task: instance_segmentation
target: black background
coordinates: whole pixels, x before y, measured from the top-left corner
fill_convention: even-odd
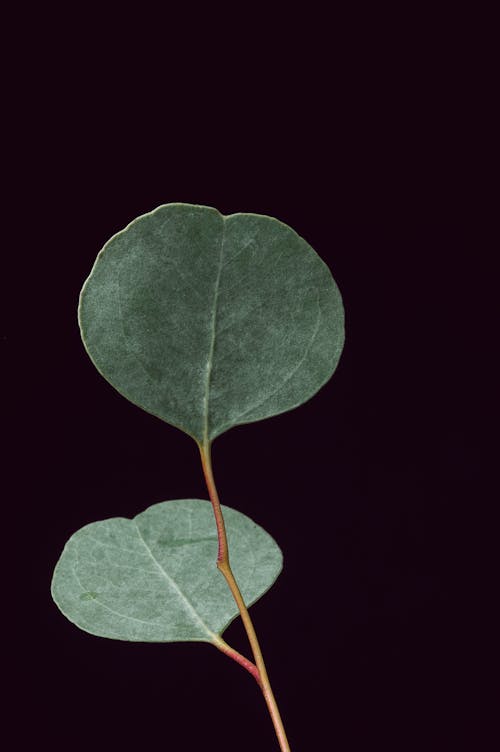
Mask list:
[[[438,34],[424,37],[442,64],[426,69],[419,44],[404,58],[405,36],[391,53],[377,43],[361,54],[365,42],[353,32],[354,52],[332,52],[329,41],[313,44],[320,25],[299,45],[268,40],[257,54],[247,38],[235,64],[230,49],[216,61],[188,35],[183,57],[178,50],[141,67],[122,38],[113,54],[95,29],[92,44],[70,33],[52,49],[42,45],[29,47],[28,70],[15,93],[12,194],[16,202],[15,235],[24,286],[10,288],[12,321],[3,340],[14,368],[13,442],[21,459],[14,483],[29,575],[27,616],[16,618],[15,637],[21,636],[15,696],[24,715],[16,730],[54,749],[163,749],[276,750],[273,732],[260,692],[247,674],[208,645],[132,645],[94,637],[78,630],[59,613],[49,596],[51,572],[68,536],[88,522],[112,516],[131,516],[161,499],[206,496],[195,444],[186,436],[128,403],[99,376],[82,348],[76,320],[78,292],[104,242],[138,215],[171,200],[207,204],[226,214],[242,211],[270,214],[293,226],[330,266],[344,298],[347,342],[338,368],[331,381],[306,405],[270,420],[233,429],[214,443],[214,466],[222,501],[251,516],[275,537],[284,552],[285,569],[274,587],[251,610],[294,751],[324,749],[440,750],[462,738],[467,717],[456,710],[463,699],[467,658],[461,642],[465,608],[457,593],[467,582],[464,532],[484,461],[477,437],[486,398],[478,387],[477,359],[481,346],[473,316],[485,301],[481,293],[481,262],[474,250],[486,243],[473,199],[463,192],[475,148],[465,138],[464,97],[466,58]],[[249,653],[239,622],[225,632],[227,642]]]

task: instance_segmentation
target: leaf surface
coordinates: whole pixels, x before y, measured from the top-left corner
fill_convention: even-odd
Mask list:
[[[102,250],[82,290],[78,317],[86,349],[99,371],[122,394],[142,408],[185,431],[199,443],[209,441],[235,425],[255,421],[289,410],[306,401],[329,379],[338,364],[344,340],[344,315],[340,293],[327,266],[310,246],[290,227],[271,217],[252,214],[222,215],[214,208],[185,204],[168,204],[138,218],[108,241]]]
[[[214,641],[239,613],[225,580],[216,567],[217,536],[210,502],[201,500],[174,500],[153,505],[132,519],[114,518],[88,524],[70,537],[55,568],[52,584],[52,597],[64,615],[83,630],[99,636],[123,640],[151,642],[192,641]],[[233,569],[246,603],[251,604],[271,587],[283,567],[281,551],[271,536],[246,516],[236,510],[223,506]]]

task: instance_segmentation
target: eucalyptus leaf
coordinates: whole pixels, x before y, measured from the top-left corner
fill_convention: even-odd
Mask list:
[[[226,582],[216,567],[217,537],[211,504],[207,501],[186,499],[157,503],[132,519],[114,518],[88,524],[70,537],[56,566],[52,582],[52,598],[66,617],[82,629],[95,635],[122,640],[152,642],[189,641],[214,641],[238,614],[238,609]],[[270,588],[282,569],[282,553],[273,538],[244,514],[228,507],[222,507],[231,551],[232,567],[246,603],[251,604]]]
[[[211,207],[183,204],[168,204],[138,218],[108,241],[98,256],[91,273],[82,290],[79,311],[80,326],[87,351],[101,374],[122,394],[142,408],[185,431],[199,443],[206,443],[235,425],[259,420],[292,409],[307,400],[329,379],[338,364],[344,340],[344,318],[341,296],[328,268],[307,242],[288,226],[269,216],[242,213],[224,216]]]

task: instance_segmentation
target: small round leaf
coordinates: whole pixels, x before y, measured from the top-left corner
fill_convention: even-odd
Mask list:
[[[87,351],[101,374],[129,400],[192,436],[199,443],[208,442],[235,425],[259,420],[294,408],[310,398],[330,378],[337,365],[344,342],[344,317],[341,296],[328,268],[307,242],[288,226],[271,217],[252,214],[222,215],[213,208],[184,204],[166,204],[135,220],[105,244],[82,290],[79,313],[82,335]]]
[[[55,568],[52,583],[52,597],[65,616],[83,630],[95,635],[122,640],[149,642],[194,641],[214,641],[239,613],[226,581],[216,567],[217,535],[211,505],[208,501],[187,499],[157,503],[132,519],[114,518],[88,524],[70,537]],[[282,553],[273,538],[247,516],[231,508],[223,506],[233,570],[246,604],[251,605],[270,588],[282,569]]]

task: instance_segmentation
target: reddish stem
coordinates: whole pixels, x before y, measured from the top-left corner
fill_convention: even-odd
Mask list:
[[[210,441],[199,445],[203,469],[215,517],[219,544],[218,549],[217,566],[224,576],[232,593],[239,610],[252,650],[256,666],[228,647],[230,651],[224,651],[248,670],[255,678],[261,689],[269,711],[280,746],[281,752],[291,752],[281,717],[270,683],[262,654],[255,630],[242,595],[230,566],[226,530],[219,499],[213,475],[211,462]]]

